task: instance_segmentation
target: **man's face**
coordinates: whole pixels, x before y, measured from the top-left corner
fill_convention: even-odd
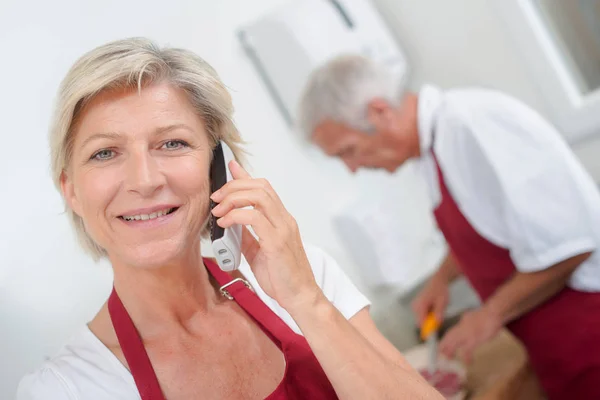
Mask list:
[[[371,133],[366,133],[352,128],[345,124],[330,120],[326,120],[318,125],[313,132],[312,141],[322,149],[327,155],[340,158],[352,172],[356,172],[359,168],[378,169],[384,169],[392,173],[397,167],[394,157],[394,151],[387,146],[383,136],[379,132]]]
[[[416,96],[407,94],[399,106],[395,107],[385,100],[377,98],[370,101],[367,107],[367,117],[369,124],[372,128],[372,132],[364,132],[353,128],[343,123],[331,120],[322,121],[314,130],[311,139],[316,144],[328,155],[340,158],[352,172],[356,172],[359,168],[384,169],[389,172],[393,172],[408,159],[419,154],[418,132],[416,125]]]

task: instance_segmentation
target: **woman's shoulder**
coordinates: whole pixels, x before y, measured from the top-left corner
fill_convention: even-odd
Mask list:
[[[320,287],[325,295],[348,320],[364,307],[370,306],[370,301],[358,288],[356,284],[349,276],[346,271],[331,254],[317,246],[309,244],[305,244],[305,250],[310,263],[317,283]]]
[[[370,301],[361,292],[347,275],[344,270],[332,256],[320,247],[308,243],[304,243],[304,247],[308,260],[310,264],[317,284],[332,304],[348,319],[349,319],[362,309],[370,305]],[[264,293],[246,260],[244,258],[240,267],[240,271],[249,282],[263,302],[265,303],[297,333],[301,332],[289,314],[274,300]]]
[[[47,361],[36,370],[25,375],[20,381],[17,389],[16,400],[39,400],[43,399],[62,400],[73,400],[78,399],[73,392],[64,378],[51,362]]]
[[[28,373],[21,379],[17,391],[16,400],[36,400],[40,399],[63,400],[74,400],[92,398],[100,400],[117,399],[139,399],[133,379],[126,369],[86,326],[71,337],[67,344],[53,357],[47,360],[36,369]]]

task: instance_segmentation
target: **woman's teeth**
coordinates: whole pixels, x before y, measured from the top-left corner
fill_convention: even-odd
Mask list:
[[[175,210],[175,208],[171,208],[149,214],[145,214],[128,216],[122,216],[123,219],[127,221],[142,220],[149,220],[157,218],[169,214]]]

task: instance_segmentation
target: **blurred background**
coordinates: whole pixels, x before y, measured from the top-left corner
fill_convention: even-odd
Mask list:
[[[50,179],[46,132],[58,84],[72,63],[83,53],[107,41],[133,36],[146,36],[162,44],[192,49],[213,65],[231,91],[236,109],[235,120],[248,146],[251,174],[269,179],[298,223],[305,240],[329,252],[373,303],[373,318],[384,333],[401,351],[416,344],[415,323],[407,305],[415,291],[437,266],[446,248],[432,218],[424,186],[410,162],[394,174],[366,170],[352,176],[340,162],[303,143],[293,123],[295,101],[310,70],[341,51],[356,51],[386,63],[395,72],[407,71],[412,90],[428,82],[447,88],[476,85],[499,89],[522,100],[556,124],[593,177],[600,181],[600,2],[595,0],[335,0],[196,0],[146,1],[4,0],[0,3],[0,136],[6,147],[0,160],[0,209],[5,210],[0,225],[0,398],[12,398],[19,378],[57,350],[75,329],[93,317],[111,289],[111,271],[106,263],[95,264],[79,249],[63,211],[63,204]],[[464,281],[455,283],[450,314],[475,305],[477,300]]]

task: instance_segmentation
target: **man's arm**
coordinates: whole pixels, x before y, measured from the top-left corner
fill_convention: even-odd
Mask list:
[[[537,306],[548,300],[564,288],[569,278],[576,268],[590,257],[591,251],[567,259],[544,270],[528,273],[517,272],[512,278],[498,289],[488,300],[483,307],[486,312],[491,314],[500,321],[502,325],[506,324],[518,318]]]
[[[448,284],[452,283],[453,281],[461,275],[460,271],[454,256],[450,250],[437,271],[435,274],[436,279],[440,279]]]
[[[448,357],[453,357],[459,350],[467,362],[469,362],[475,349],[495,336],[504,325],[518,318],[547,301],[557,294],[563,289],[574,270],[590,256],[591,252],[586,252],[560,262],[544,270],[527,273],[517,272],[488,299],[480,309],[464,313],[459,323],[444,336],[440,345],[440,351]]]

